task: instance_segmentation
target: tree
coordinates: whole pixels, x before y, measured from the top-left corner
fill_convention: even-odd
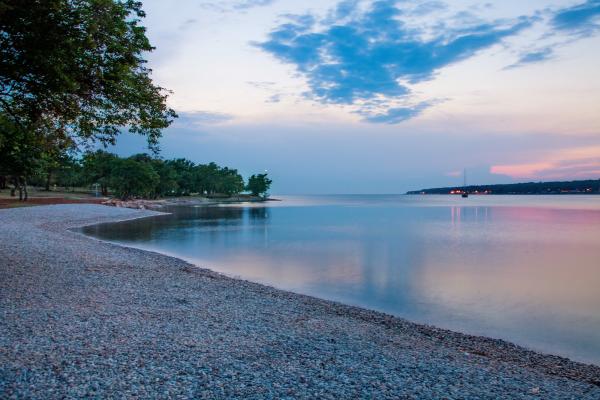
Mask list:
[[[118,159],[115,164],[111,172],[110,186],[115,195],[125,200],[134,197],[152,197],[156,187],[160,181],[160,177],[149,163],[137,161],[131,157],[126,159]]]
[[[11,131],[19,131],[15,136],[29,140],[24,145],[30,150],[35,148],[29,145],[35,141],[38,160],[48,145],[68,142],[89,144],[89,142],[113,143],[123,128],[147,137],[150,147],[156,150],[162,129],[167,127],[177,115],[166,105],[167,91],[152,82],[144,55],[153,50],[140,23],[145,15],[138,0],[0,0],[0,113],[11,125]],[[28,155],[18,156],[23,163],[10,166],[14,176],[26,178],[29,172]],[[38,140],[51,137],[57,140]],[[2,129],[0,136],[7,135]]]
[[[161,159],[145,153],[141,153],[130,157],[136,161],[145,163],[152,167],[152,169],[159,175],[159,181],[153,191],[152,197],[156,198],[162,196],[175,194],[178,188],[178,182],[177,184],[178,177],[177,172],[174,167],[165,162]]]
[[[27,178],[33,174],[39,166],[39,156],[43,150],[44,146],[43,139],[33,134],[32,132],[21,129],[12,119],[8,117],[2,112],[0,112],[0,175],[6,176],[10,176],[9,181],[15,186],[10,190],[13,197],[18,189],[20,200],[27,200],[28,195],[27,190]]]
[[[195,164],[191,161],[184,158],[180,158],[178,159],[170,160],[165,163],[174,170],[176,175],[177,190],[176,195],[189,195],[194,192],[196,176],[195,175]]]
[[[68,164],[75,149],[74,143],[68,138],[56,137],[53,135],[43,136],[44,147],[39,157],[39,168],[38,173],[43,176],[45,190],[49,192],[53,176],[53,175],[57,173],[66,162]]]
[[[218,174],[220,167],[216,163],[212,162],[208,164],[203,164],[196,166],[194,173],[194,186],[198,193],[203,194],[210,195],[216,193],[217,189]]]
[[[56,183],[60,186],[73,190],[76,186],[81,186],[85,185],[85,178],[83,174],[83,168],[81,164],[78,160],[71,156],[62,159],[60,164],[55,174],[56,176]]]
[[[112,171],[119,159],[116,155],[102,150],[98,150],[95,152],[85,154],[82,161],[83,167],[83,174],[86,180],[91,184],[99,184],[101,189],[101,193],[104,197],[108,195],[108,188],[112,175]]]
[[[239,193],[243,191],[245,187],[243,177],[238,173],[236,169],[229,169],[228,167],[224,167],[219,170],[219,178],[217,188],[217,192],[230,196]]]
[[[264,174],[259,174],[253,175],[248,179],[248,183],[245,189],[250,192],[255,196],[263,196],[265,197],[269,195],[267,193],[272,183],[272,180],[268,178],[266,173]]]

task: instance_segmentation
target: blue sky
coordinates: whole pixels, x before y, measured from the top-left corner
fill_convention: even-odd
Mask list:
[[[600,178],[600,34],[600,0],[576,1],[506,1],[498,2],[418,0],[340,1],[300,2],[296,0],[186,0],[170,1],[146,0],[148,36],[157,48],[149,57],[155,81],[173,91],[169,103],[182,117],[164,133],[161,147],[163,157],[183,156],[198,162],[213,161],[239,169],[244,175],[267,170],[274,180],[273,193],[397,193],[425,187],[461,184],[461,171],[466,167],[471,183],[485,183],[558,179]],[[120,154],[143,151],[143,141],[124,135],[116,148]]]

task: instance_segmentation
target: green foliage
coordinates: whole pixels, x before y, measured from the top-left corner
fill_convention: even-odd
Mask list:
[[[103,195],[107,195],[109,187],[118,197],[137,197],[154,198],[166,196],[199,194],[204,195],[223,195],[230,196],[241,193],[245,187],[243,178],[236,170],[225,167],[221,167],[214,163],[197,165],[186,159],[163,160],[146,154],[137,154],[126,159],[122,159],[115,155],[100,150],[85,155],[82,160],[81,176],[87,184],[101,183]],[[125,171],[125,165],[132,171]]]
[[[44,180],[47,189],[69,153],[81,145],[88,146],[93,142],[112,143],[123,129],[146,136],[151,149],[157,150],[162,128],[167,128],[176,116],[175,112],[166,105],[167,91],[153,83],[144,56],[153,50],[140,23],[144,15],[139,1],[127,0],[0,0],[0,174],[11,176],[10,180],[26,188],[28,179]],[[106,191],[105,174],[98,178]]]
[[[74,159],[72,153],[82,147],[89,149],[93,143],[112,144],[123,129],[146,136],[151,150],[157,150],[161,130],[169,126],[177,114],[165,104],[169,92],[153,83],[144,57],[153,50],[141,21],[145,17],[140,0],[0,0],[0,176],[10,176],[21,193],[29,178],[48,187],[55,183],[73,187],[77,184],[100,184],[103,194],[107,196],[109,187],[120,197],[204,194],[208,195],[241,193],[245,184],[238,171],[214,164],[198,165],[184,159],[165,161],[146,155],[138,155],[125,160],[104,151],[89,152],[80,160]]]
[[[232,169],[220,167],[216,164],[212,162],[208,164],[195,166],[193,171],[194,181],[194,189],[199,193],[209,195],[222,194],[231,195],[241,193],[244,189],[244,183],[243,179],[236,169]]]
[[[242,177],[238,174],[237,170],[225,167],[218,171],[218,177],[217,184],[214,190],[218,193],[222,193],[230,196],[242,192],[245,188],[244,181]]]
[[[250,192],[255,196],[267,196],[267,193],[272,183],[272,180],[268,178],[266,173],[262,174],[253,175],[249,178],[248,183],[245,189]]]
[[[161,160],[155,159],[152,162],[152,166],[154,170],[158,173],[159,177],[159,182],[156,187],[154,192],[154,196],[157,197],[167,196],[176,194],[178,190],[178,176],[176,170],[172,167],[166,163]]]
[[[119,159],[115,162],[111,172],[110,182],[110,186],[115,195],[123,199],[128,199],[134,197],[153,197],[156,187],[160,181],[160,177],[149,163],[138,161],[133,158]]]
[[[195,164],[187,159],[181,158],[167,161],[166,164],[175,171],[177,188],[176,189],[175,195],[190,195],[193,191],[201,192],[197,187],[195,171]]]
[[[62,160],[59,167],[56,171],[55,176],[56,174],[55,183],[56,185],[61,187],[74,189],[75,187],[86,186],[86,181],[83,172],[83,167],[79,161],[71,157],[70,158]]]
[[[82,159],[84,180],[92,184],[99,184],[101,189],[102,195],[106,196],[108,193],[108,187],[111,177],[113,168],[118,160],[117,156],[102,150],[91,153],[86,153]]]
[[[14,177],[29,176],[33,174],[39,166],[39,156],[43,150],[43,141],[38,137],[29,131],[22,129],[10,118],[4,113],[0,113],[0,175],[10,175]]]
[[[197,193],[203,195],[209,195],[224,194],[229,196],[240,193],[244,190],[244,182],[242,177],[237,170],[225,167],[221,167],[214,163],[196,165],[192,161],[181,158],[165,162],[176,171],[177,179],[177,188],[174,193],[177,195],[189,195],[193,193]]]

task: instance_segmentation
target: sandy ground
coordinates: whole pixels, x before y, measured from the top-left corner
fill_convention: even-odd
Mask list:
[[[470,336],[416,324],[384,314],[282,291],[250,282],[229,278],[171,257],[97,241],[67,229],[89,224],[149,216],[155,212],[79,204],[32,207],[0,210],[0,398],[37,398],[41,399],[95,397],[176,398],[380,398],[515,399],[526,398],[563,399],[600,399],[600,367],[580,364],[558,357],[536,353],[503,341]]]

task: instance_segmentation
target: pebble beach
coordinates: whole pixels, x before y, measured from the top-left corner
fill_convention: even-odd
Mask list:
[[[0,210],[0,399],[127,398],[228,398],[261,399],[267,398],[488,399],[600,399],[600,367],[574,362],[558,356],[540,354],[501,340],[472,336],[411,322],[390,315],[284,291],[212,272],[209,266],[195,266],[177,258],[95,240],[76,232],[80,226],[154,216],[158,212],[87,204],[65,204]]]

